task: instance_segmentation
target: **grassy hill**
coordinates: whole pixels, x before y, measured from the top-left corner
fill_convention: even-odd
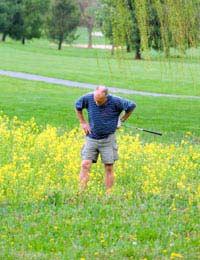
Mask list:
[[[87,49],[64,46],[62,51],[58,51],[55,45],[46,40],[39,40],[29,41],[24,47],[18,42],[9,40],[5,43],[0,43],[0,55],[1,59],[0,68],[1,69],[25,72],[55,77],[88,83],[101,84],[109,86],[161,93],[192,95],[200,95],[200,77],[199,73],[200,69],[199,60],[198,56],[190,58],[189,57],[184,60],[178,59],[165,60],[158,53],[152,52],[152,61],[135,61],[133,58],[134,54],[123,54],[121,58],[111,55],[109,50],[105,50]]]

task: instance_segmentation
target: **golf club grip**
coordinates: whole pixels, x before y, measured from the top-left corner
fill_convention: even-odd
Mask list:
[[[158,135],[162,136],[162,133],[152,131],[143,129],[141,130],[143,131],[157,135]]]

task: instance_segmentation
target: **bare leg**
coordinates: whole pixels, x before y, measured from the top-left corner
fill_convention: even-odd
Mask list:
[[[105,183],[107,195],[109,195],[111,189],[114,183],[114,165],[112,164],[105,164]]]
[[[81,166],[80,177],[80,181],[79,188],[80,190],[84,190],[86,187],[89,180],[89,172],[92,162],[91,160],[83,160]]]

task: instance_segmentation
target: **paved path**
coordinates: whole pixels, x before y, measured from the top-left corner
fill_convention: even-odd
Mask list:
[[[88,89],[93,89],[98,85],[83,83],[77,82],[55,78],[48,77],[37,75],[19,72],[0,70],[0,75],[23,79],[30,80],[38,81],[55,84],[62,85],[69,87],[76,87]],[[108,87],[109,91],[112,93],[114,93],[135,94],[144,96],[161,97],[175,98],[194,99],[200,99],[200,96],[191,96],[181,95],[167,94],[155,93],[140,91],[124,89],[120,88]]]

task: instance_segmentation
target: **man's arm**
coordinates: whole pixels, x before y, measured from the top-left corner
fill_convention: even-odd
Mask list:
[[[121,109],[125,111],[125,112],[121,118],[119,118],[117,128],[121,127],[121,126],[133,112],[136,107],[136,104],[133,102],[127,99],[121,99],[120,97],[119,101],[121,102],[117,103],[121,105]]]
[[[117,126],[117,128],[120,128],[122,125],[126,120],[133,112],[134,108],[133,110],[127,112],[125,111],[124,115],[120,118],[119,118]]]
[[[136,104],[130,100],[126,99],[122,99],[122,105],[123,109],[125,112],[121,118],[121,122],[124,122],[133,112],[136,107]]]
[[[133,113],[134,109],[133,110],[126,112],[126,110],[124,114],[120,119],[122,123],[126,121],[127,118]]]
[[[83,109],[87,108],[88,106],[88,95],[83,95],[85,96],[81,96],[77,101],[76,99],[75,106],[76,114],[77,114],[80,124],[84,131],[86,135],[90,134],[91,132],[89,124],[85,121],[83,113]]]
[[[82,110],[76,110],[76,113],[79,119],[80,124],[84,131],[86,135],[90,134],[91,132],[91,130],[89,124],[85,121],[84,116]]]

